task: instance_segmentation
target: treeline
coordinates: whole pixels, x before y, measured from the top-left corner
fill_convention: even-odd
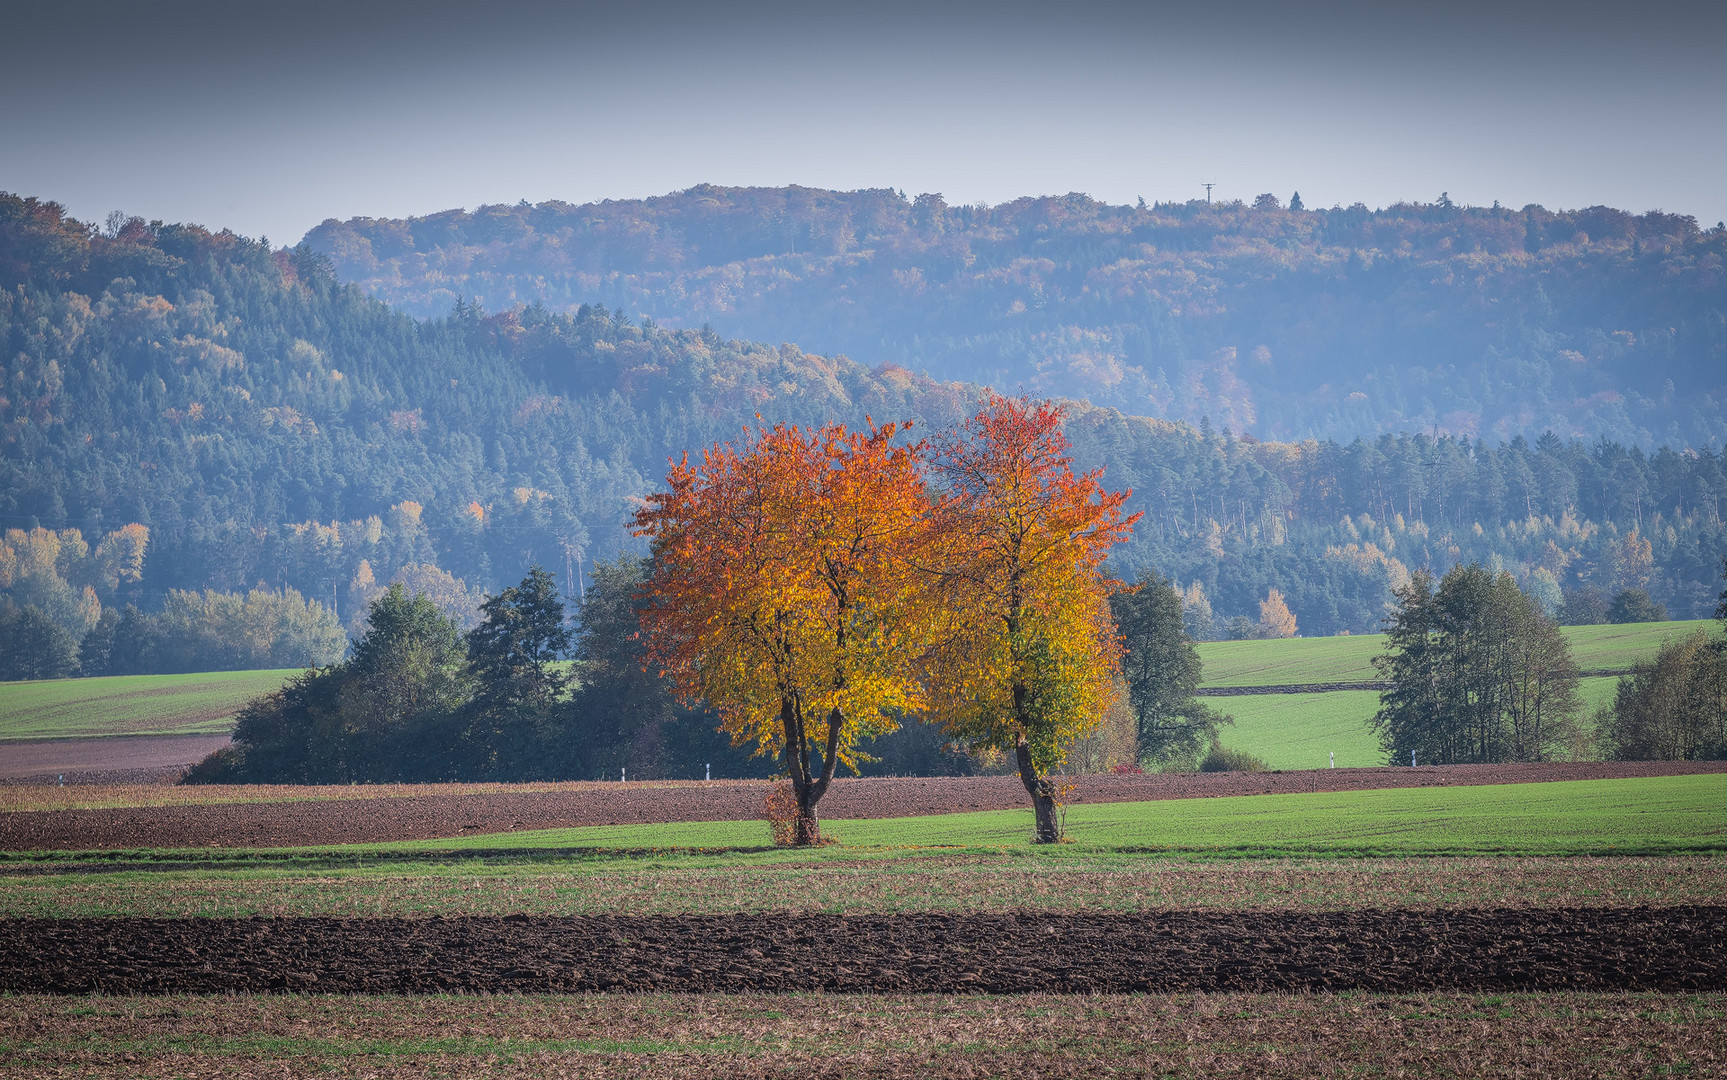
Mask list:
[[[277,252],[232,234],[131,219],[98,231],[39,201],[0,195],[0,524],[106,538],[122,522],[148,529],[148,549],[120,601],[155,615],[171,592],[294,592],[336,612],[350,635],[361,635],[369,602],[392,581],[429,596],[470,629],[480,600],[543,564],[576,596],[597,561],[642,551],[624,523],[669,460],[763,419],[809,423],[897,415],[940,429],[971,412],[979,390],[799,350],[725,339],[710,330],[672,330],[593,302],[561,315],[537,306],[489,314],[465,301],[445,317],[420,323],[337,282],[328,262],[308,248]],[[1133,490],[1126,509],[1144,515],[1111,564],[1123,579],[1153,566],[1174,578],[1190,601],[1200,637],[1260,633],[1263,605],[1275,589],[1302,634],[1377,631],[1412,568],[1478,563],[1507,570],[1550,611],[1572,594],[1643,589],[1675,619],[1709,612],[1715,561],[1727,545],[1721,513],[1727,473],[1718,449],[1659,449],[1545,436],[1496,444],[1464,437],[1397,434],[1356,442],[1271,442],[1074,403],[1065,427],[1080,468],[1105,467],[1110,487]]]
[[[1704,631],[1663,644],[1656,658],[1639,663],[1619,683],[1614,701],[1586,717],[1579,693],[1579,670],[1556,623],[1506,572],[1494,573],[1477,564],[1455,567],[1439,579],[1421,569],[1397,593],[1399,605],[1390,622],[1386,652],[1373,662],[1390,684],[1371,723],[1391,764],[1448,764],[1606,759],[1631,760],[1727,759],[1727,590],[1715,612],[1724,632],[1713,638]],[[1635,605],[1638,597],[1628,590],[1614,606]]]
[[[288,589],[231,593],[170,589],[160,600],[158,611],[145,613],[134,604],[149,543],[149,530],[135,523],[109,534],[92,548],[77,530],[8,530],[0,540],[0,680],[319,666],[341,657],[347,641],[333,610]]]
[[[650,663],[639,632],[638,609],[646,570],[640,559],[626,557],[600,565],[577,608],[578,631],[568,629],[565,605],[551,576],[535,566],[521,582],[487,599],[481,620],[467,631],[428,598],[395,583],[371,602],[364,631],[345,660],[300,675],[281,690],[254,701],[238,717],[232,745],[194,768],[187,782],[346,783],[350,782],[636,778],[767,777],[777,764],[732,744],[707,710],[680,704]],[[878,747],[862,771],[919,774],[966,772],[971,764],[937,740],[901,737]]]
[[[1457,206],[1443,196],[1428,204],[1305,208],[1298,198],[1112,206],[1081,195],[1021,199],[995,206],[950,206],[937,194],[700,186],[662,197],[587,204],[496,205],[400,220],[325,221],[305,238],[350,282],[423,317],[440,316],[469,296],[494,310],[538,302],[565,313],[596,301],[693,329],[708,321],[728,334],[849,354],[872,366],[889,362],[952,379],[1088,400],[1138,415],[1216,424],[1270,439],[1363,435],[1434,428],[1496,442],[1543,432],[1639,445],[1721,445],[1727,437],[1726,230],[1663,212]]]

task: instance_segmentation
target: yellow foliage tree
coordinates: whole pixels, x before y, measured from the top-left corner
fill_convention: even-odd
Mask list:
[[[758,752],[783,757],[797,801],[795,843],[819,842],[817,806],[841,762],[851,766],[859,740],[894,730],[893,712],[920,710],[924,704],[916,663],[924,651],[931,608],[912,557],[929,529],[929,506],[916,447],[895,443],[896,424],[850,433],[838,425],[808,430],[783,425],[755,432],[741,448],[716,444],[695,467],[685,459],[668,476],[669,492],[654,494],[636,518],[638,534],[652,538],[653,559],[642,620],[651,652],[684,697],[715,707],[735,744],[754,743]]]
[[[1297,621],[1278,589],[1271,588],[1266,599],[1259,604],[1260,615],[1259,622],[1260,636],[1267,638],[1291,638],[1297,635]]]
[[[1101,565],[1109,547],[1125,538],[1138,515],[1124,517],[1120,509],[1128,494],[1104,492],[1095,472],[1075,476],[1061,427],[1062,411],[1053,404],[995,397],[944,445],[934,467],[945,486],[927,570],[943,589],[941,635],[927,672],[933,716],[950,734],[973,745],[1013,751],[1023,785],[1033,801],[1038,842],[1057,842],[1061,836],[1049,771],[1062,761],[1070,744],[1098,727],[1110,702],[1119,669],[1119,650]]]

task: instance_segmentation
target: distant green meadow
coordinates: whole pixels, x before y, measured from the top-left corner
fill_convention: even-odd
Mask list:
[[[298,671],[277,670],[89,678],[0,684],[0,741],[125,735],[225,734],[247,701],[278,688]],[[1383,764],[1383,757],[1365,722],[1377,707],[1377,695],[1367,690],[1316,694],[1238,696],[1212,700],[1212,704],[1235,717],[1236,725],[1223,731],[1224,745],[1259,757],[1274,769],[1325,768],[1335,751],[1339,767]],[[1198,647],[1205,667],[1202,685],[1216,687],[1367,681],[1377,678],[1370,659],[1385,649],[1383,634],[1338,637],[1201,643]],[[1716,625],[1711,620],[1564,628],[1580,667],[1586,670],[1621,669],[1652,655],[1663,641]],[[1614,679],[1597,678],[1584,681],[1584,694],[1589,710],[1612,698]]]
[[[1264,761],[1268,768],[1292,770],[1330,767],[1334,753],[1337,768],[1387,765],[1386,756],[1367,723],[1379,708],[1379,693],[1368,689],[1313,693],[1240,695],[1205,699],[1210,706],[1233,717],[1235,724],[1220,729],[1220,741],[1230,749],[1244,752]],[[1611,676],[1582,679],[1580,689],[1587,720],[1598,706],[1612,701],[1619,680]]]
[[[252,699],[277,689],[298,673],[298,669],[159,675],[147,675],[0,683],[0,740],[79,738],[112,735],[171,735],[220,734],[229,731],[238,712]]]
[[[1213,687],[1282,685],[1312,683],[1373,681],[1380,678],[1371,663],[1372,657],[1385,651],[1385,634],[1332,637],[1210,642],[1197,645],[1204,667],[1201,686]],[[1718,633],[1719,625],[1713,619],[1639,624],[1563,627],[1563,631],[1579,667],[1584,670],[1622,670],[1654,655],[1664,640],[1685,637],[1702,627]]]

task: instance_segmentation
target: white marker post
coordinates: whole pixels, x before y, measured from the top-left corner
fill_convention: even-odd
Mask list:
[[[1335,752],[1330,752],[1330,763],[1329,767],[1335,769]]]
[[[1416,767],[1416,755],[1414,750],[1412,748],[1411,755],[1411,767]]]
[[[626,769],[622,767],[620,769],[620,783],[625,782],[626,778]]]
[[[711,781],[711,763],[707,763],[705,766],[705,773],[704,780]]]

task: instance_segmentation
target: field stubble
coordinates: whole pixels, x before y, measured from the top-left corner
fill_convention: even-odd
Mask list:
[[[1710,904],[1727,895],[1727,859],[1708,856],[1641,858],[1468,858],[1191,861],[1147,858],[1076,859],[1046,864],[1009,856],[930,856],[802,864],[730,865],[712,859],[611,861],[592,868],[577,864],[463,864],[256,872],[155,871],[16,874],[0,877],[0,918],[334,916],[592,915],[619,912],[647,915],[708,915],[807,912],[859,914],[930,912],[1257,910],[1530,908]]]
[[[498,1077],[930,1077],[1336,1077],[1721,1076],[1727,1073],[1727,996],[1716,994],[1473,993],[1296,995],[1227,993],[1063,996],[600,995],[456,997],[350,997],[0,997],[0,1074],[39,1077],[228,1077],[310,1074],[384,1079],[483,1074]]]

